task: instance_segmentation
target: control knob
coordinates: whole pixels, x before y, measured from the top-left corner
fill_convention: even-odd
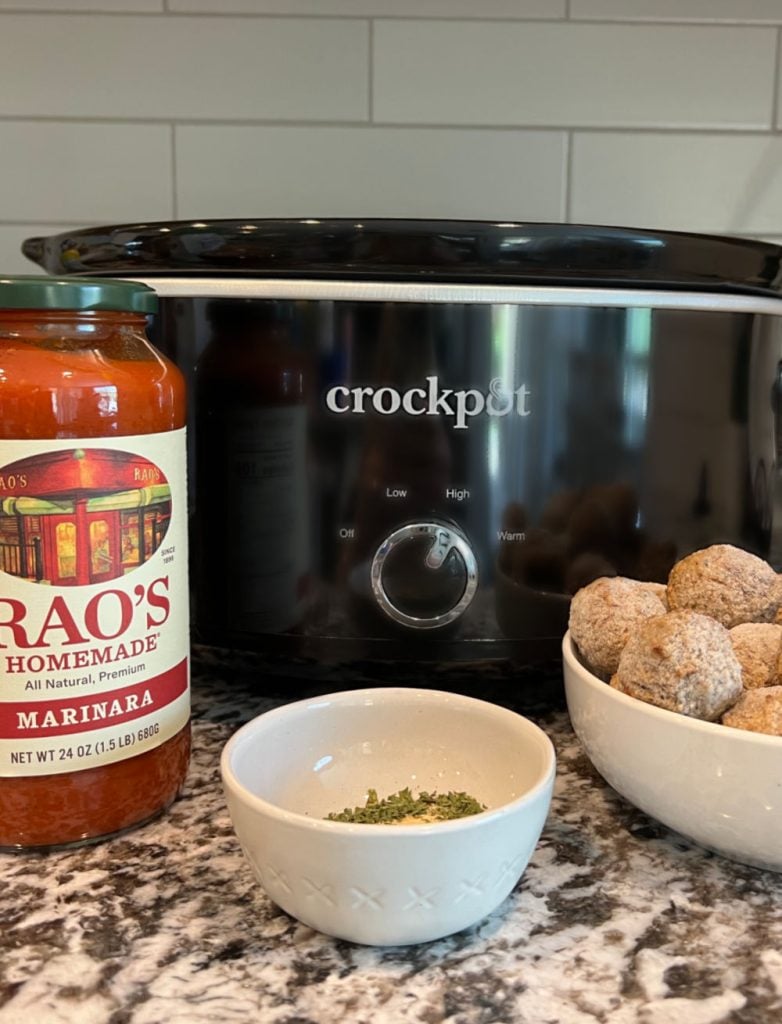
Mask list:
[[[370,575],[373,594],[380,609],[395,622],[416,629],[432,629],[447,625],[462,615],[473,599],[478,585],[478,574],[476,558],[463,534],[453,526],[434,521],[409,523],[395,530],[379,546],[372,561]]]

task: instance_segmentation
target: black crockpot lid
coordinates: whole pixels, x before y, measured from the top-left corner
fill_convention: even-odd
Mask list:
[[[629,228],[538,223],[375,219],[262,219],[164,222],[97,227],[25,240],[22,249],[26,256],[53,274],[164,276],[233,276],[277,278],[452,282],[699,290],[778,295],[782,289],[782,248],[769,243],[737,238]]]

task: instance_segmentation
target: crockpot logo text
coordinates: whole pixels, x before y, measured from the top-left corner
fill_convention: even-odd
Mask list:
[[[349,387],[341,385],[330,388],[325,397],[326,406],[332,412],[339,414],[364,414],[370,411],[383,415],[405,414],[413,416],[425,415],[453,417],[455,429],[466,429],[471,418],[483,414],[491,416],[504,416],[514,413],[522,418],[530,415],[529,401],[531,393],[526,383],[512,389],[507,389],[501,378],[495,378],[490,382],[488,392],[483,392],[476,389],[456,390],[440,387],[438,376],[428,376],[426,380],[427,387],[414,387],[402,392],[390,386],[376,388],[369,386]]]

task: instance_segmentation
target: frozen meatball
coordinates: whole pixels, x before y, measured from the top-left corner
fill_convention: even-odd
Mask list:
[[[730,545],[715,545],[686,556],[672,568],[668,582],[668,602],[670,609],[690,609],[712,617],[729,629],[741,623],[754,622],[773,622],[780,603],[780,587],[777,575],[768,564],[756,556]]]
[[[782,624],[782,573],[776,573],[777,579],[777,591],[780,597],[779,604],[774,615],[773,622],[777,624]]]
[[[614,673],[611,677],[609,681],[609,686],[621,692],[624,692],[622,685],[617,673]]]
[[[581,654],[594,673],[607,680],[616,670],[623,647],[640,622],[650,617],[664,615],[665,609],[658,597],[647,589],[646,585],[623,577],[597,579],[576,593],[571,602],[569,624],[571,635]]]
[[[616,688],[629,695],[668,710],[705,720],[714,721],[736,702],[743,692],[741,666],[733,650],[728,630],[713,619],[689,610],[678,610],[641,622],[625,646],[618,666]]]
[[[771,623],[746,623],[733,627],[729,632],[731,643],[742,669],[743,685],[745,689],[769,686],[778,682],[778,663],[782,641],[782,626]]]
[[[747,690],[733,707],[722,716],[722,723],[731,727],[778,736],[782,736],[782,684],[757,689]]]
[[[668,611],[667,588],[665,584],[652,582],[642,582],[641,585],[642,586],[651,593],[657,596],[664,606]]]

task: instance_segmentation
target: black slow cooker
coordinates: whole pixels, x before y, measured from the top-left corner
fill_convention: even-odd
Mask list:
[[[405,664],[427,664],[437,671],[530,663],[557,656],[572,593],[598,575],[618,575],[664,582],[675,559],[712,542],[736,543],[780,565],[779,382],[782,353],[781,249],[748,240],[601,227],[540,224],[306,219],[155,223],[89,229],[25,242],[24,252],[52,273],[127,277],[147,281],[162,297],[155,339],[189,377],[194,626],[200,642],[259,651],[289,665],[384,664],[403,676]]]

